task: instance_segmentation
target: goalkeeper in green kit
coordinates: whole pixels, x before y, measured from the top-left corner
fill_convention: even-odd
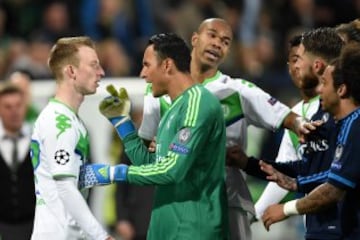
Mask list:
[[[115,182],[126,181],[131,184],[156,186],[154,204],[148,234],[148,239],[158,240],[183,239],[202,239],[207,240],[228,239],[227,199],[225,185],[225,126],[222,110],[218,99],[202,86],[194,82],[190,75],[190,51],[183,40],[175,34],[158,34],[150,38],[149,43],[144,53],[141,77],[152,84],[153,96],[158,97],[168,93],[173,104],[161,120],[157,134],[156,153],[150,153],[137,134],[129,117],[130,103],[125,89],[121,88],[119,92],[111,85],[106,89],[111,94],[100,103],[100,110],[103,115],[108,118],[117,131],[124,144],[126,153],[132,162],[131,167],[123,164],[113,166],[102,164],[88,164],[81,168],[79,181],[82,188],[87,188],[97,185],[105,185]]]

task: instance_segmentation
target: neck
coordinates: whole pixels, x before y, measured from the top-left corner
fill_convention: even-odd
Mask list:
[[[4,129],[6,134],[6,136],[13,138],[14,137],[19,137],[20,135],[20,133],[21,129],[17,129],[15,130],[7,128],[8,129]]]
[[[357,109],[360,106],[357,104],[355,104],[353,100],[349,98],[345,98],[347,99],[341,99],[337,109],[335,111],[334,116],[335,120],[340,120],[344,118]]]
[[[194,57],[192,61],[190,66],[191,70],[191,75],[194,80],[198,83],[203,83],[205,80],[206,79],[214,76],[218,70],[218,68],[210,67],[211,66],[201,64],[198,60],[197,62]]]
[[[55,99],[56,99],[65,104],[75,111],[75,113],[78,113],[79,108],[84,99],[84,96],[75,91],[75,89],[70,86],[71,85],[65,83],[63,84],[59,83],[61,84],[58,84],[55,95]]]
[[[175,99],[184,92],[184,91],[192,86],[198,82],[194,81],[190,74],[178,73],[173,77],[173,78],[168,88],[168,94],[173,102],[174,98]]]
[[[302,89],[300,90],[300,94],[302,98],[305,101],[303,102],[307,102],[318,95],[316,92],[316,88],[311,88],[313,89]]]

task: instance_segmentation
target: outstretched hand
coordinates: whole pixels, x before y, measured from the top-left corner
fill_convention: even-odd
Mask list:
[[[131,104],[128,94],[125,88],[120,88],[118,92],[113,85],[108,85],[106,89],[110,96],[108,96],[101,101],[99,105],[99,109],[102,115],[109,119],[120,117],[129,116],[130,112]]]
[[[290,177],[286,175],[275,169],[272,165],[268,164],[261,160],[260,159],[259,163],[261,170],[267,174],[268,174],[267,179],[267,180],[272,181],[276,183],[281,187],[287,190],[292,191],[297,191],[297,184],[296,179]]]

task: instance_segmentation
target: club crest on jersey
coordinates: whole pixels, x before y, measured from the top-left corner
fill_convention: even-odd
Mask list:
[[[330,117],[329,113],[324,113],[321,119],[325,124],[329,119]]]
[[[276,104],[278,100],[276,98],[272,97],[269,99],[268,98],[268,103],[272,105],[275,105]]]
[[[55,153],[54,160],[55,158],[56,163],[60,165],[64,165],[68,163],[70,159],[70,154],[66,151],[63,149],[59,149],[61,150],[57,150]]]
[[[181,129],[178,136],[178,139],[180,143],[185,143],[189,140],[191,136],[190,129],[188,128],[183,128],[185,129]]]

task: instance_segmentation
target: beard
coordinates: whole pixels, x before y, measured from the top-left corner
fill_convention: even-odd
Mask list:
[[[311,68],[309,68],[307,74],[304,75],[301,80],[300,83],[302,89],[312,89],[318,86],[319,81],[317,77],[311,70]]]

